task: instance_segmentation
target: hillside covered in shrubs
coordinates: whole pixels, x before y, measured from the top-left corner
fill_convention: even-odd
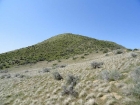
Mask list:
[[[124,47],[113,42],[108,41],[104,41],[79,35],[71,34],[72,33],[67,33],[65,34],[61,34],[53,37],[49,39],[35,45],[29,46],[25,48],[20,49],[13,51],[1,54],[0,55],[0,69],[8,68],[13,66],[30,64],[31,63],[35,63],[41,61],[47,61],[49,62],[55,60],[63,59],[67,59],[73,56],[80,54],[88,54],[94,52],[98,53],[99,52],[106,53],[109,51],[115,50],[117,49],[124,48]]]

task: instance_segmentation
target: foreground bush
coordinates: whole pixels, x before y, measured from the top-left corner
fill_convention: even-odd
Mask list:
[[[134,83],[136,83],[136,84],[140,82],[140,67],[139,67],[134,70],[135,71],[130,72],[130,75]]]
[[[74,89],[74,86],[72,85],[68,86],[67,88],[67,86],[63,86],[62,89],[62,95],[70,95],[74,97],[77,97],[78,95],[78,91],[77,93]]]
[[[135,71],[130,72],[130,74],[133,84],[132,91],[131,89],[132,94],[140,99],[140,67],[139,67],[134,70]]]
[[[119,71],[115,70],[109,70],[111,71],[107,70],[103,70],[100,74],[100,78],[107,81],[115,81],[120,79],[121,75],[121,73]]]
[[[63,78],[58,72],[54,72],[53,75],[55,80],[62,80]]]
[[[115,54],[122,54],[123,52],[124,51],[120,49],[116,51]]]
[[[43,73],[48,72],[50,72],[50,69],[48,68],[44,68],[43,71]]]
[[[135,58],[137,57],[137,54],[135,53],[131,53],[131,56]]]
[[[67,80],[67,85],[71,85],[71,84],[75,86],[77,83],[79,79],[79,78],[73,75],[68,75]]]
[[[72,75],[68,75],[67,79],[66,80],[66,85],[62,87],[62,95],[70,95],[74,97],[77,97],[78,96],[78,92],[75,91],[74,88],[77,84],[79,79],[77,76]]]
[[[95,61],[91,63],[91,67],[95,69],[98,68],[102,67],[100,66],[103,65],[103,62],[97,62]]]

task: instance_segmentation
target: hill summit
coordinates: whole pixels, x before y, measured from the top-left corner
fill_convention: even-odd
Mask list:
[[[124,48],[124,47],[113,42],[107,41],[98,40],[93,38],[85,37],[87,36],[78,35],[70,33],[66,33],[64,34],[60,34],[50,38],[42,42],[35,45],[30,46],[13,51],[1,54],[0,55],[0,69],[7,68],[11,67],[12,66],[29,64],[30,63],[35,63],[41,61],[51,61],[61,59],[67,59],[70,57],[80,54],[96,52],[100,51],[105,52],[122,48]]]

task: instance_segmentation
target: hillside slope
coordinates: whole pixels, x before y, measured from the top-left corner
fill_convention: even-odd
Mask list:
[[[0,69],[8,68],[12,66],[19,65],[23,65],[31,63],[35,63],[37,62],[46,60],[47,61],[51,61],[61,59],[68,59],[68,58],[78,54],[88,53],[100,51],[105,52],[112,50],[114,50],[120,48],[125,48],[113,42],[105,41],[103,41],[87,37],[79,35],[71,34],[72,33],[67,33],[65,34],[61,34],[44,41],[35,45],[24,48],[9,52],[1,54],[0,55]]]
[[[71,63],[66,65],[65,67],[59,66],[55,68],[51,66],[45,65],[50,71],[44,72],[43,67],[37,68],[32,68],[28,69],[24,69],[20,71],[10,71],[7,73],[0,73],[0,101],[1,105],[139,105],[140,92],[139,91],[140,87],[139,82],[140,84],[140,76],[139,78],[140,68],[135,70],[140,64],[140,52],[126,52],[122,54],[112,54],[112,51],[107,57],[106,54],[95,56],[91,54],[91,56],[85,58],[84,62]],[[76,84],[73,88],[72,93],[67,93],[72,90],[70,90],[67,92],[64,87],[69,85],[66,83],[73,80],[71,79],[68,81],[69,74],[74,76],[71,78],[80,78],[76,80]],[[90,64],[94,61],[99,62],[103,62],[103,65],[99,68],[93,69]],[[64,78],[61,80],[56,80],[53,75],[56,71]],[[109,70],[109,76],[104,70]],[[62,96],[63,91],[66,93]],[[73,94],[77,92],[79,94]],[[64,61],[60,63],[65,63]],[[48,62],[51,63],[53,62]]]

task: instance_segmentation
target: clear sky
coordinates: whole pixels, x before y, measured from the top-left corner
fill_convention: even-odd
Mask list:
[[[37,43],[47,39],[55,35],[63,33],[70,33],[79,34],[102,40],[106,40],[113,41],[124,46],[128,48],[140,48],[140,0],[0,0],[0,53],[1,53],[29,46]]]

